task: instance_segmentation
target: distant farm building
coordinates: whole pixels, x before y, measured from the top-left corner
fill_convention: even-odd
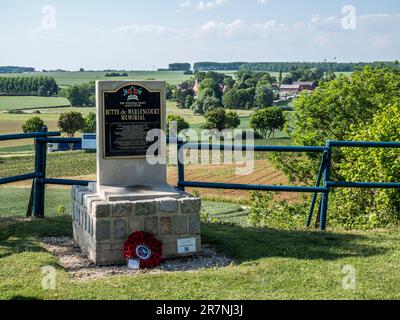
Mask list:
[[[303,91],[313,91],[317,86],[318,85],[314,82],[295,82],[292,84],[282,84],[279,88],[279,93],[281,98],[293,97],[297,96]]]

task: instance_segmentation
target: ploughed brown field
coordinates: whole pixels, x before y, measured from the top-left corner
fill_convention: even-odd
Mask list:
[[[185,179],[188,181],[213,182],[235,183],[244,184],[279,185],[284,185],[288,184],[288,179],[279,171],[274,168],[268,160],[256,160],[253,174],[238,177],[235,173],[236,165],[193,165],[185,166]],[[234,190],[210,189],[197,189],[200,193],[202,197],[211,198],[217,198],[229,200],[248,200],[250,197],[250,191]],[[168,180],[171,185],[177,185],[177,167],[168,167]],[[276,195],[276,199],[284,199],[292,202],[299,198],[299,194],[293,193],[281,193]],[[63,178],[93,180],[97,179],[95,174],[75,177],[65,177]],[[31,181],[26,182],[16,183],[13,186],[31,186]],[[193,191],[190,187],[187,191]]]

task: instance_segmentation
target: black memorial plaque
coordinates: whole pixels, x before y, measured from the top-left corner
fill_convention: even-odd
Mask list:
[[[156,141],[146,142],[148,132],[154,129],[161,129],[162,103],[161,92],[151,92],[139,85],[127,85],[115,92],[104,92],[104,149],[106,158],[129,157],[142,157],[146,156],[147,150]]]

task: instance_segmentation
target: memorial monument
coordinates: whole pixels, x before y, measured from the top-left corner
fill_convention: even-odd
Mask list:
[[[72,202],[74,239],[83,251],[98,265],[122,264],[127,262],[124,252],[124,244],[130,235],[136,232],[144,232],[149,233],[162,242],[163,258],[192,255],[198,253],[201,247],[200,226],[200,200],[167,184],[167,165],[153,160],[166,152],[166,140],[159,133],[166,130],[166,83],[157,81],[98,81],[96,85],[97,105],[97,182],[85,187],[74,187],[72,191]]]

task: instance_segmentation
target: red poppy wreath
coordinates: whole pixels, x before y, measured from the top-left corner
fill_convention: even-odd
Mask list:
[[[143,232],[136,232],[131,235],[125,243],[124,248],[124,254],[127,259],[136,259],[140,261],[140,268],[144,269],[149,268],[154,268],[160,265],[162,261],[162,242],[155,238],[154,234]]]

